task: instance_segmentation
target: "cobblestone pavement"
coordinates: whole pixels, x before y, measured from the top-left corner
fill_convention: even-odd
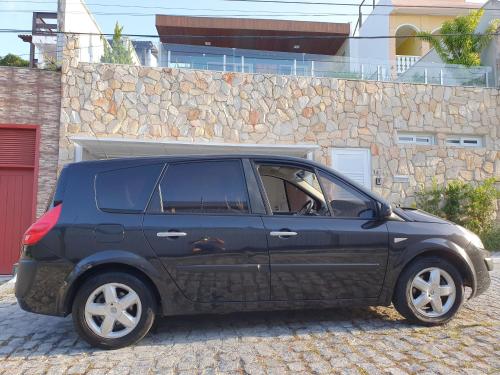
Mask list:
[[[465,304],[458,317],[446,326],[429,328],[407,325],[394,309],[385,307],[292,312],[248,313],[219,316],[178,317],[161,319],[155,331],[135,346],[114,351],[95,350],[79,339],[73,329],[71,319],[40,316],[21,311],[11,293],[0,296],[0,374],[42,373],[59,374],[138,374],[202,373],[253,374],[267,373],[280,374],[291,373],[402,374],[406,373],[477,374],[500,373],[500,270],[493,273],[492,286],[487,293]]]

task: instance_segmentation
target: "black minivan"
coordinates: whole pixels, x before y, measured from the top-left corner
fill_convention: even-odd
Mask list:
[[[50,209],[24,235],[15,294],[22,309],[42,314],[65,316],[71,313],[78,333],[91,344],[103,348],[119,348],[136,342],[147,334],[157,314],[163,315],[363,305],[394,305],[399,312],[410,321],[433,325],[448,322],[457,312],[465,299],[465,286],[470,288],[472,297],[484,292],[490,284],[489,271],[494,266],[479,237],[462,227],[415,209],[393,208],[380,197],[322,165],[299,158],[249,155],[226,155],[115,159],[69,164],[61,173]]]

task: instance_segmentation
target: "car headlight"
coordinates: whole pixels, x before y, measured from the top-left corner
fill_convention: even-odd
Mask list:
[[[464,233],[467,239],[471,241],[471,244],[477,248],[484,249],[484,246],[480,238],[476,234],[465,228],[461,226],[458,226]]]

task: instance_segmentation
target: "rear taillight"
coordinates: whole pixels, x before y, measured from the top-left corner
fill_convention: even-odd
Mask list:
[[[40,241],[56,224],[59,218],[62,208],[62,204],[59,204],[48,211],[43,215],[34,223],[28,228],[23,237],[23,245],[28,245],[26,246],[34,245]]]

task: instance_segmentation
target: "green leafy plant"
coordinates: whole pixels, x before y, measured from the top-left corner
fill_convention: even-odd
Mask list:
[[[486,249],[500,251],[500,225],[497,225],[492,227],[492,229],[486,232],[481,235],[481,239]]]
[[[447,219],[461,225],[467,221],[467,210],[465,210],[469,201],[473,195],[473,191],[474,187],[461,181],[453,181],[448,184],[444,190],[444,197],[445,199],[443,203],[442,211]]]
[[[480,183],[476,184],[467,183],[459,181],[453,181],[444,186],[438,186],[436,182],[429,188],[418,191],[416,204],[418,208],[456,223],[463,226],[479,235],[483,235],[490,232],[494,226],[494,222],[495,200],[500,197],[500,192],[495,186],[495,178],[489,178]]]
[[[416,207],[437,216],[443,216],[441,207],[441,203],[443,199],[444,188],[439,186],[434,179],[432,185],[429,189],[422,189],[416,193],[417,196]]]
[[[109,46],[107,42],[104,38],[101,38],[103,42],[104,46],[104,53],[101,59],[102,63],[129,64],[133,64],[132,57],[132,50],[130,45],[127,40],[123,39],[122,34],[123,26],[119,26],[118,22],[116,22],[113,37]]]
[[[12,54],[8,54],[1,58],[0,59],[0,66],[24,67],[28,67],[29,65],[29,61],[24,59],[19,56]]]
[[[434,35],[429,32],[418,32],[417,36],[423,40],[427,41],[433,47],[444,63],[466,65],[467,67],[480,65],[480,56],[481,52],[488,44],[492,39],[500,24],[500,19],[495,19],[491,21],[484,33],[478,34],[474,33],[484,13],[483,8],[472,12],[467,15],[457,17],[452,20],[444,22],[440,30],[439,35]]]
[[[56,71],[60,70],[60,65],[59,65],[54,57],[46,56],[45,59],[44,69],[47,70]]]

